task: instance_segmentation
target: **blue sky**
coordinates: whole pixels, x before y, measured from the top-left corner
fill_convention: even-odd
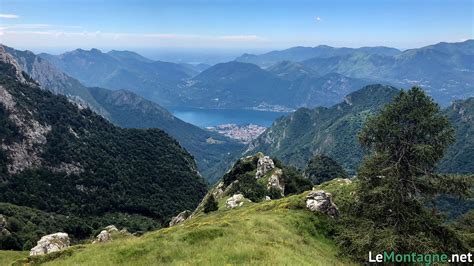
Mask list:
[[[320,44],[353,47],[383,45],[400,48],[409,48],[418,47],[442,41],[455,42],[473,38],[474,12],[474,0],[443,1],[437,0],[402,0],[396,1],[376,0],[290,1],[244,0],[240,1],[220,0],[185,1],[101,0],[0,0],[0,42],[21,49],[30,49],[34,51],[49,50],[70,50],[76,48],[126,49],[225,50],[260,51],[285,48],[298,45],[307,46],[315,46]]]

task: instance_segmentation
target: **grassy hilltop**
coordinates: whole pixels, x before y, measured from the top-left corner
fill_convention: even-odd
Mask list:
[[[340,257],[338,249],[330,237],[334,233],[335,221],[327,216],[312,213],[305,208],[305,197],[308,192],[276,200],[245,204],[241,207],[229,210],[225,206],[225,198],[219,200],[219,210],[208,214],[200,213],[182,224],[148,233],[140,237],[132,237],[117,239],[105,244],[87,244],[74,246],[65,251],[29,259],[30,264],[42,263],[46,265],[219,265],[229,264],[276,265],[342,265],[351,264],[348,259]],[[346,184],[335,180],[319,186],[333,193],[335,203],[341,207],[348,202],[348,197],[356,185]],[[27,262],[23,259],[16,262],[19,264]],[[10,255],[13,261],[14,256]]]

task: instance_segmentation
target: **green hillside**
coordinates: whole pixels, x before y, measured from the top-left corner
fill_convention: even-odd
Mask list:
[[[147,100],[131,92],[123,90],[119,90],[113,91],[101,88],[94,87],[89,90],[98,103],[110,114],[110,121],[121,127],[128,128],[158,128],[166,132],[180,143],[188,152],[192,154],[197,163],[198,169],[208,183],[212,183],[224,174],[224,173],[230,165],[223,163],[222,167],[218,164],[224,161],[226,156],[230,159],[234,159],[235,154],[239,153],[243,147],[243,144],[217,133],[206,130],[185,122],[174,116],[168,111],[156,103]],[[211,138],[216,141],[210,143]]]
[[[337,161],[350,174],[354,174],[363,157],[364,153],[357,140],[357,135],[368,116],[376,114],[381,107],[390,102],[394,95],[398,94],[398,89],[390,86],[378,85],[370,85],[346,96],[345,101],[329,108],[320,107],[313,109],[301,108],[289,115],[278,120],[260,136],[247,146],[246,152],[251,154],[259,151],[281,159],[283,162],[303,169],[312,157],[319,154],[327,154]],[[474,144],[473,139],[474,131],[474,97],[456,101],[449,107],[441,111],[449,119],[456,133],[456,141],[449,149],[443,160],[438,165],[441,172],[466,174],[474,172],[474,166],[472,158],[474,154]]]
[[[219,210],[208,214],[200,214],[179,225],[149,233],[139,237],[132,237],[98,245],[82,245],[74,246],[60,255],[56,254],[42,257],[30,258],[30,262],[45,262],[45,265],[91,265],[99,263],[103,265],[223,265],[227,264],[268,265],[345,265],[350,264],[348,259],[338,256],[339,250],[331,239],[334,229],[335,223],[333,219],[323,215],[312,213],[305,208],[305,193],[277,200],[267,201],[259,203],[251,203],[235,209],[227,210],[224,205],[225,198],[220,201]],[[342,205],[347,200],[343,193],[348,195],[355,185],[340,183],[334,180],[332,184],[324,184],[324,189],[333,192],[335,203]]]
[[[385,104],[389,102],[398,91],[395,87],[380,85],[370,85],[346,96],[345,101],[330,108],[320,107],[313,109],[302,108],[286,117],[280,119],[248,146],[247,153],[254,153],[260,151],[280,159],[285,163],[304,169],[310,159],[316,154],[326,154],[332,157],[350,173],[354,173],[364,154],[357,141],[356,136],[368,116],[375,113]]]
[[[451,106],[444,110],[444,114],[448,117],[456,131],[456,142],[449,148],[445,157],[440,163],[439,170],[445,172],[474,173],[474,97],[463,100],[455,101]]]

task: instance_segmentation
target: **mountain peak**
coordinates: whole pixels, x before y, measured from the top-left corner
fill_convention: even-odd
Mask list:
[[[21,67],[13,56],[9,53],[8,53],[3,45],[0,45],[0,62],[5,64],[6,69],[8,70],[2,70],[9,74],[17,80],[23,84],[36,85],[36,83],[23,71]]]
[[[368,85],[356,91],[349,94],[344,98],[344,102],[343,104],[352,106],[353,105],[361,107],[369,107],[373,106],[377,103],[382,102],[389,102],[400,90],[392,86],[379,84],[371,84],[373,85]]]

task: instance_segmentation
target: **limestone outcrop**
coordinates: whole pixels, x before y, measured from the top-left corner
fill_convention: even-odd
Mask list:
[[[183,222],[189,218],[192,214],[192,212],[188,210],[186,210],[176,215],[178,216],[173,217],[169,224],[170,227],[178,224]]]
[[[328,215],[334,218],[339,216],[339,211],[337,207],[333,202],[332,199],[331,194],[322,190],[318,190],[316,191],[312,191],[307,195],[306,200],[306,206],[310,211],[323,213]]]
[[[257,165],[256,178],[258,179],[264,176],[270,171],[275,168],[275,166],[273,160],[268,156],[263,156],[258,159]]]
[[[60,251],[66,249],[70,246],[70,239],[67,233],[60,232],[56,233],[43,236],[37,243],[37,245],[30,250],[30,256],[34,256],[47,254]]]
[[[245,202],[251,202],[250,200],[246,198],[241,194],[234,194],[233,196],[226,200],[226,207],[229,209],[231,209],[242,206]]]

